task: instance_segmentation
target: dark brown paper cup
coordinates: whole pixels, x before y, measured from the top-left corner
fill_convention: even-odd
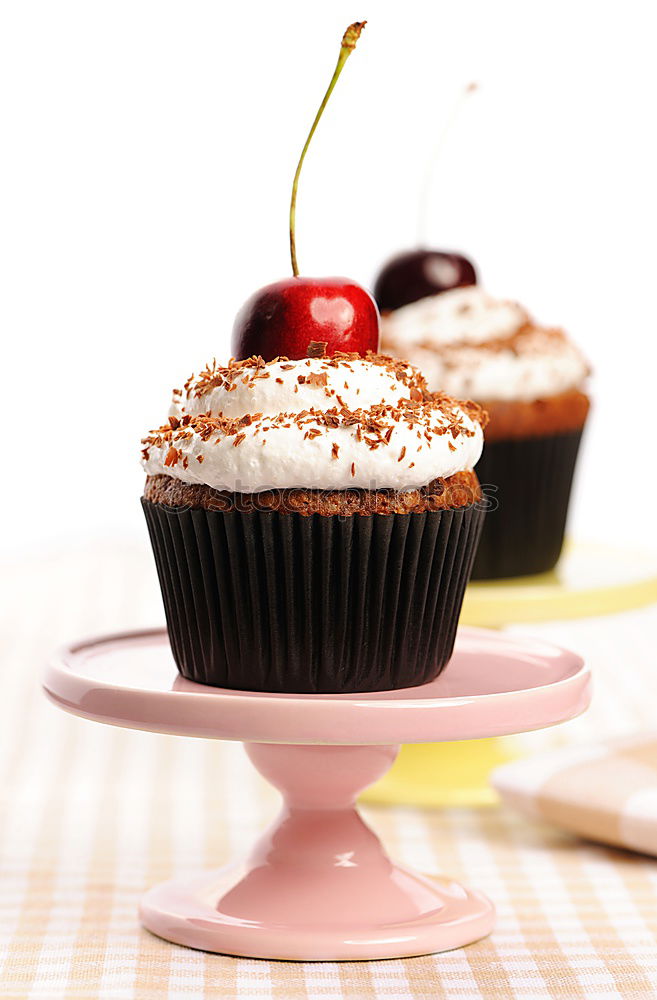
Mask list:
[[[477,507],[421,513],[343,517],[255,511],[249,512],[170,508],[143,500],[163,597],[172,651],[182,676],[201,683],[240,690],[325,693],[384,690],[419,685],[436,677],[452,654],[458,618],[485,512]]]
[[[494,441],[485,445],[482,457],[476,469],[483,491],[490,502],[472,573],[472,579],[495,579],[542,573],[552,569],[558,561],[562,548],[573,477],[582,434],[580,430],[563,434],[514,440]]]

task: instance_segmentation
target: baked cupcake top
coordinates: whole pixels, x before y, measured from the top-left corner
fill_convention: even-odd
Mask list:
[[[467,286],[424,298],[391,312],[382,318],[382,344],[384,349],[421,367],[431,388],[487,402],[519,400],[530,401],[581,388],[589,372],[588,364],[580,351],[562,330],[537,326],[523,307],[514,302],[495,299],[478,286]]]
[[[299,487],[322,490],[361,489],[413,489],[473,468],[481,455],[486,414],[474,403],[457,401],[441,393],[429,394],[423,376],[409,363],[370,353],[366,358],[354,355],[265,362],[257,357],[220,366],[214,363],[174,392],[168,423],[147,435],[142,442],[142,463],[149,476],[165,474],[187,482],[204,484],[216,490],[247,493]]]

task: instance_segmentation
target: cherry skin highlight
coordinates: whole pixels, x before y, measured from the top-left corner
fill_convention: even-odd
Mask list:
[[[374,286],[374,296],[382,313],[396,309],[425,297],[460,287],[477,284],[477,274],[473,263],[466,257],[458,253],[423,249],[418,249],[395,255],[386,262],[379,273]]]
[[[325,343],[327,357],[339,352],[364,354],[368,351],[377,351],[379,344],[379,313],[373,298],[363,287],[347,278],[337,277],[318,278],[290,277],[261,288],[246,301],[235,319],[232,337],[232,354],[237,360],[260,354],[266,361],[281,356],[296,359],[307,358],[310,342]]]

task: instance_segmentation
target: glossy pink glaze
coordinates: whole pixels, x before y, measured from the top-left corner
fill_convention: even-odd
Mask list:
[[[398,743],[462,739],[517,732],[566,720],[584,710],[590,698],[590,675],[578,656],[552,646],[478,629],[461,629],[454,656],[441,678],[420,688],[363,695],[290,695],[229,691],[194,684],[177,676],[164,631],[119,635],[77,644],[57,654],[47,669],[43,688],[57,705],[76,714],[107,723],[190,736],[244,740],[253,765],[283,794],[282,814],[244,859],[190,881],[164,883],[145,894],[140,911],[144,926],[165,939],[199,949],[243,956],[304,960],[376,959],[418,955],[463,946],[491,932],[495,913],[489,900],[448,880],[420,875],[393,863],[355,810],[355,795],[384,774],[394,760]]]
[[[298,960],[326,960],[369,959],[417,955],[462,946],[490,932],[495,915],[490,901],[447,880],[428,878],[393,864],[354,807],[355,795],[390,768],[398,747],[333,747],[250,744],[246,750],[258,770],[282,792],[284,802],[280,815],[244,860],[190,882],[169,882],[151,889],[141,904],[141,920],[148,929],[162,937],[192,947],[238,955]]]
[[[165,630],[126,634],[80,643],[63,650],[49,664],[44,682],[47,694],[62,708],[85,717],[112,724],[181,735],[255,742],[276,742],[306,744],[365,745],[473,739],[527,731],[565,721],[583,712],[590,698],[590,676],[580,657],[553,645],[529,639],[518,640],[488,629],[460,628],[451,662],[436,680],[421,687],[367,694],[296,695],[233,691],[196,684],[180,677],[173,661]]]

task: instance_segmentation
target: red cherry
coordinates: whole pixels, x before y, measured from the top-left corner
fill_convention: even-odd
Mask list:
[[[321,278],[291,277],[266,286],[253,294],[242,307],[235,320],[232,337],[232,355],[238,359],[260,354],[266,361],[282,355],[295,360],[307,357],[309,344],[313,341],[326,343],[327,356],[339,352],[366,354],[367,350],[377,352],[379,343],[379,313],[373,298],[363,287],[346,278],[334,277]]]
[[[362,287],[349,279],[337,277],[319,278],[300,277],[297,262],[295,234],[296,198],[300,173],[309,144],[336,82],[348,57],[353,50],[364,26],[363,22],[350,25],[343,37],[336,67],[301,153],[292,185],[289,228],[291,261],[294,276],[266,286],[253,294],[238,313],[233,327],[232,354],[237,359],[260,355],[267,361],[282,355],[295,360],[307,357],[310,342],[324,343],[327,356],[339,352],[364,354],[368,351],[377,351],[379,343],[379,313],[372,296]]]
[[[477,275],[474,265],[464,256],[458,253],[433,250],[418,249],[399,254],[388,260],[379,273],[374,286],[374,294],[378,305],[382,312],[396,309],[425,297],[453,289],[477,283]]]

